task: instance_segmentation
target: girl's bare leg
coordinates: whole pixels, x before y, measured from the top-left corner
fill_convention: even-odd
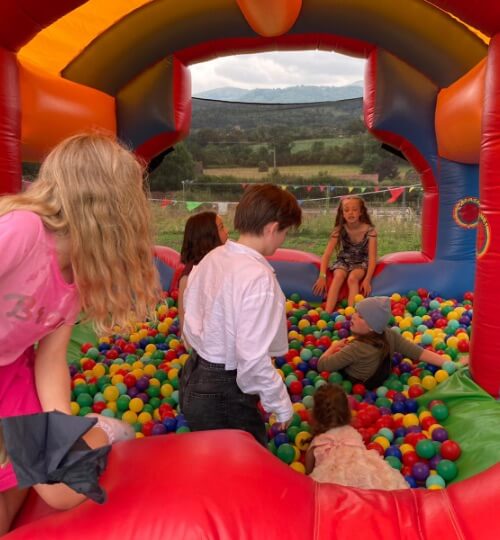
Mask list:
[[[349,306],[353,306],[355,297],[359,293],[361,280],[362,280],[366,273],[365,269],[359,268],[352,270],[349,274],[347,278],[348,288],[349,293],[348,294],[348,302]]]
[[[335,269],[333,279],[328,291],[325,309],[329,313],[333,312],[337,303],[340,290],[347,276],[347,271],[340,269]]]
[[[29,490],[25,489],[13,488],[0,493],[0,537],[8,532],[14,519],[21,507]]]

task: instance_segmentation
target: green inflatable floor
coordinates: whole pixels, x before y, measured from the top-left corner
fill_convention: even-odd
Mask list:
[[[434,389],[418,399],[420,404],[426,406],[431,400],[436,399],[444,401],[449,409],[449,417],[441,423],[448,431],[449,437],[459,443],[462,449],[462,454],[457,462],[459,473],[455,481],[460,481],[477,474],[495,464],[500,462],[500,402],[496,400],[475,383],[473,382],[467,369],[462,369]]]
[[[82,344],[87,342],[97,346],[98,342],[98,337],[94,331],[91,323],[79,323],[74,326],[67,352],[67,360],[69,363],[78,362],[82,355],[80,349]]]

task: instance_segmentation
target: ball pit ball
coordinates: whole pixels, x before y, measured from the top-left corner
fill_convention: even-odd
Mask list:
[[[460,457],[461,453],[461,449],[458,443],[452,440],[446,440],[441,444],[440,451],[441,455],[444,459],[452,461],[456,461]]]
[[[431,440],[424,439],[417,442],[415,449],[418,456],[425,459],[430,459],[436,454],[436,450]]]
[[[426,480],[425,484],[428,489],[442,489],[446,487],[446,483],[444,479],[440,476],[436,474],[434,475],[429,475]]]
[[[295,451],[293,445],[286,443],[284,443],[277,447],[277,455],[279,459],[288,464],[290,464],[294,461],[295,457]]]
[[[436,469],[438,474],[447,482],[451,482],[457,477],[458,471],[456,464],[452,461],[447,459],[442,459],[437,465]]]
[[[449,412],[447,407],[444,403],[442,404],[437,404],[435,405],[430,409],[432,414],[435,418],[436,420],[440,422],[448,418]]]
[[[411,469],[412,475],[418,482],[422,482],[426,480],[430,473],[429,466],[422,462],[418,461],[414,463]]]

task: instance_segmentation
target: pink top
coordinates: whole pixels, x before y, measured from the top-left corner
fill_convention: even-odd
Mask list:
[[[25,350],[63,324],[74,324],[80,308],[79,295],[76,286],[65,281],[58,265],[54,235],[45,228],[41,219],[37,214],[29,211],[13,211],[0,217],[0,367],[13,363]]]

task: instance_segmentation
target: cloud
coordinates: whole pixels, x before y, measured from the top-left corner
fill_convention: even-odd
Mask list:
[[[255,88],[274,88],[298,85],[329,85],[339,86],[349,84],[363,79],[365,60],[346,56],[331,52],[311,51],[300,51],[298,52],[273,52],[222,57],[206,62],[190,66],[192,80],[193,94],[212,89],[228,86],[248,89]]]

